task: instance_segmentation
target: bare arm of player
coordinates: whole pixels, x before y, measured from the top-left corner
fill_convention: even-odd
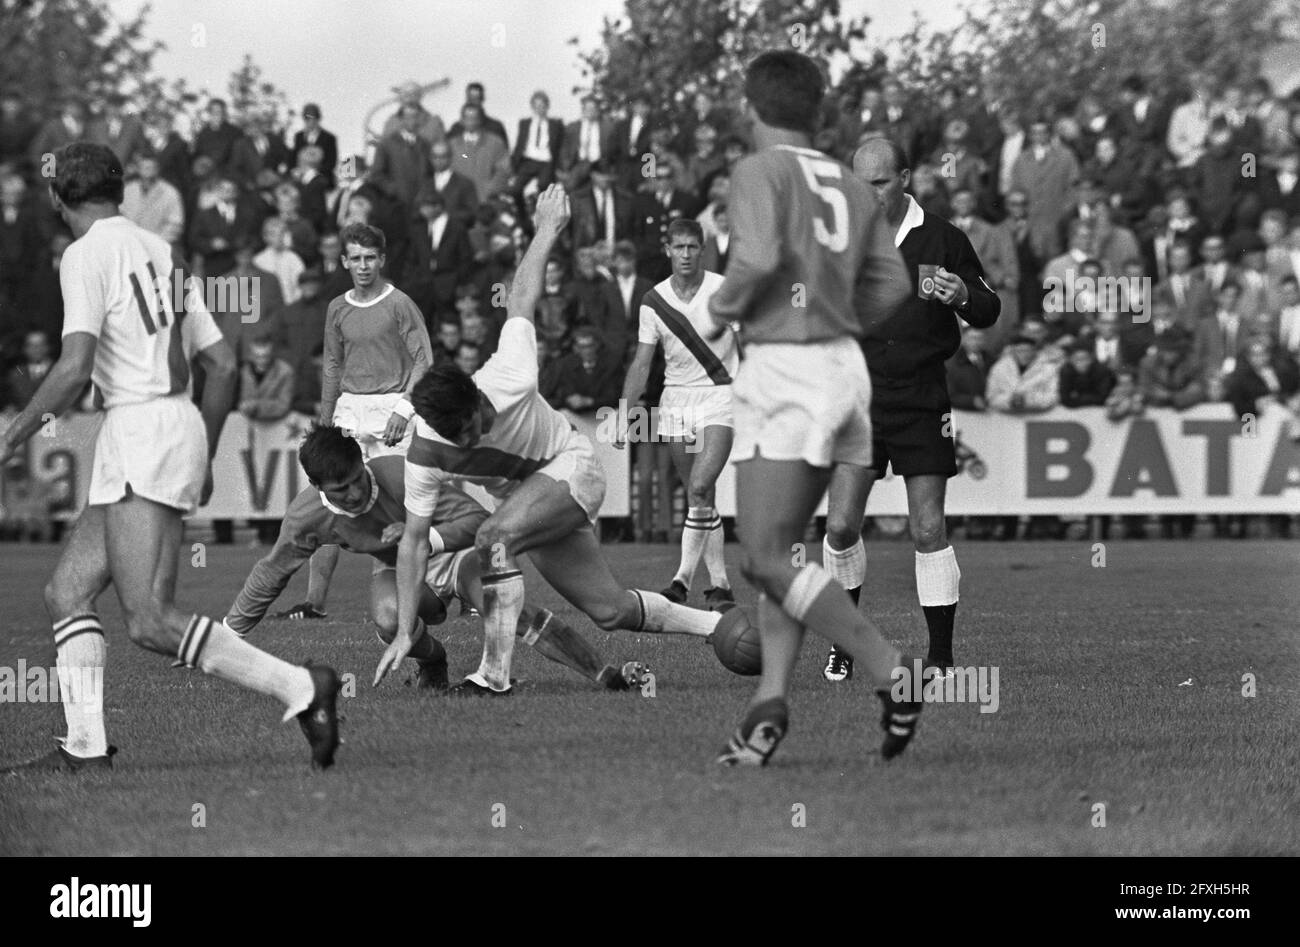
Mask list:
[[[569,199],[563,185],[553,184],[538,196],[535,222],[536,233],[516,271],[507,301],[507,319],[524,318],[531,322],[534,320],[536,306],[542,292],[546,263],[559,236],[570,218]]]
[[[629,413],[645,393],[656,346],[645,342],[638,342],[633,361],[628,370],[622,393],[622,403],[626,405]],[[623,423],[624,419],[620,416],[614,446],[619,449],[625,448],[627,432]]]
[[[319,419],[322,424],[332,424],[335,407],[340,390],[343,354],[341,332],[337,324],[334,311],[332,307],[326,318],[323,340],[322,365],[322,388]]]
[[[394,639],[381,657],[376,670],[373,686],[378,686],[387,674],[396,669],[407,655],[414,643],[412,636],[415,630],[419,604],[431,550],[429,532],[433,516],[419,516],[407,510],[405,528],[398,549],[396,576],[398,624]]]
[[[96,336],[86,332],[74,332],[63,338],[61,356],[34,394],[27,406],[0,436],[0,465],[4,464],[33,434],[47,423],[61,416],[74,406],[92,375],[98,340]]]
[[[234,403],[238,381],[238,371],[235,356],[227,343],[223,340],[208,346],[197,353],[194,359],[204,368],[206,375],[200,411],[206,431],[209,462],[199,506],[206,505],[211,496],[213,485],[211,461],[216,452],[224,425]]]

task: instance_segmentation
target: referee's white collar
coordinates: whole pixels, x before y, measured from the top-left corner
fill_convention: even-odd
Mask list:
[[[908,204],[907,210],[896,234],[894,241],[896,248],[900,246],[910,230],[922,225],[924,220],[924,211],[909,193],[906,197]]]

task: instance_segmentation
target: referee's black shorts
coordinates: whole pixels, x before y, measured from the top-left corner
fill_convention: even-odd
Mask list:
[[[951,478],[958,473],[949,396],[945,377],[939,377],[901,385],[873,378],[871,416],[873,439],[873,477],[881,479],[890,465],[898,476],[935,475]]]

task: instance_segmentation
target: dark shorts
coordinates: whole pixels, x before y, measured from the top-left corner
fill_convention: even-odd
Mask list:
[[[945,380],[938,380],[905,387],[895,387],[873,384],[871,413],[873,434],[873,474],[876,479],[882,478],[889,465],[898,476],[937,475],[950,478],[958,473],[952,428],[951,407]]]

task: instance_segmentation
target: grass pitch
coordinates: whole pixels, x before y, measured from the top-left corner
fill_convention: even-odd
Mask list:
[[[963,578],[956,651],[958,663],[999,667],[999,709],[982,715],[975,704],[930,706],[909,752],[889,766],[879,762],[878,703],[862,679],[831,686],[820,679],[825,643],[809,635],[798,671],[791,731],[767,770],[721,770],[712,761],[742,712],[755,681],[726,673],[703,640],[600,632],[530,574],[528,599],[554,609],[591,638],[611,661],[639,658],[655,672],[655,696],[605,693],[521,645],[515,653],[516,694],[509,699],[456,701],[420,694],[392,679],[376,691],[369,686],[381,648],[365,618],[369,560],[343,555],[324,622],[263,622],[249,640],[290,660],[318,659],[356,677],[355,695],[343,700],[343,740],[335,770],[313,775],[297,725],[280,723],[276,703],[190,671],[128,643],[112,592],[100,602],[109,642],[106,707],[110,741],[122,749],[111,774],[0,777],[0,853],[77,855],[488,854],[1038,854],[1223,855],[1300,853],[1300,771],[1294,735],[1300,712],[1300,542],[1108,542],[1105,568],[1095,568],[1091,543],[960,543]],[[55,664],[40,592],[58,555],[55,547],[0,546],[0,667]],[[889,637],[923,652],[925,627],[915,600],[911,545],[884,541],[868,545],[867,607]],[[178,598],[182,606],[222,615],[260,551],[209,545],[205,569],[182,562]],[[0,764],[43,753],[64,727],[57,703],[0,703]],[[630,583],[657,590],[676,566],[676,547],[609,546],[614,571]],[[454,678],[474,669],[481,645],[476,621],[454,617],[435,631],[447,643]],[[300,600],[306,577],[300,574],[277,607]],[[753,605],[754,592],[737,579],[741,603]],[[1256,697],[1242,696],[1246,674],[1254,675]]]

